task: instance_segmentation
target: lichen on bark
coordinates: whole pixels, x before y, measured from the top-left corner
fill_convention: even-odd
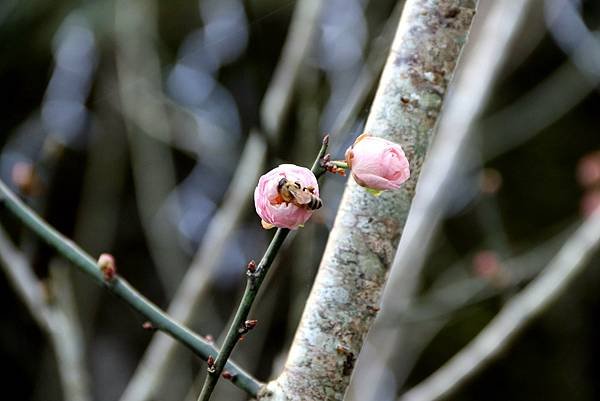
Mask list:
[[[377,198],[349,180],[314,284],[282,374],[262,389],[259,395],[260,400],[287,400],[291,401],[324,400],[343,400],[355,362],[367,333],[376,315],[387,273],[397,248],[415,190],[417,181],[445,95],[459,56],[467,37],[476,6],[476,0],[407,0],[365,129],[369,133],[401,144],[411,165],[411,177],[399,191],[387,191]]]

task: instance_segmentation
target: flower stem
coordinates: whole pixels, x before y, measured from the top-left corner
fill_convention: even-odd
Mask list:
[[[208,369],[208,373],[205,379],[198,401],[208,401],[218,381],[235,346],[244,333],[252,328],[247,320],[248,315],[258,293],[261,285],[273,261],[290,231],[289,229],[282,228],[278,228],[266,251],[258,265],[255,271],[248,270],[245,290],[234,318],[228,330],[226,337],[219,353],[213,363]],[[321,160],[327,151],[328,143],[328,135],[323,140],[321,148],[311,169],[317,179],[327,171],[321,164]]]
[[[0,202],[25,225],[83,272],[87,274],[98,283],[123,300],[146,319],[151,322],[153,328],[162,331],[183,344],[201,358],[207,360],[210,355],[218,354],[218,349],[208,341],[174,320],[168,315],[136,290],[125,280],[117,275],[107,281],[94,259],[70,240],[59,233],[38,216],[15,195],[4,183],[0,180]],[[232,375],[232,382],[237,386],[252,396],[256,396],[261,384],[246,372],[233,363],[228,362],[225,367]]]
[[[349,168],[348,164],[344,161],[331,161],[330,164],[339,168],[345,169],[349,169]]]

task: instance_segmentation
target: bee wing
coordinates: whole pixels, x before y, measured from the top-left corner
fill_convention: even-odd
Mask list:
[[[310,203],[312,200],[312,194],[309,192],[291,185],[289,188],[289,192],[294,196],[295,200],[298,204],[302,204],[302,205]]]

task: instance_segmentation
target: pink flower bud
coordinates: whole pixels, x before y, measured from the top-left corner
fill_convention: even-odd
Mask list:
[[[257,214],[261,217],[264,228],[278,227],[282,228],[295,229],[304,224],[311,216],[314,211],[307,207],[300,205],[293,201],[286,202],[282,197],[278,188],[283,178],[291,182],[298,182],[305,191],[311,189],[311,195],[318,197],[319,193],[318,183],[316,177],[309,169],[291,164],[283,164],[260,177],[259,181],[254,193],[254,201]]]
[[[357,183],[364,187],[376,190],[383,190],[398,189],[402,183],[406,181],[410,176],[409,163],[400,145],[394,143],[387,140],[369,135],[365,133],[359,136],[352,147],[346,151],[346,161],[352,171],[352,175]]]

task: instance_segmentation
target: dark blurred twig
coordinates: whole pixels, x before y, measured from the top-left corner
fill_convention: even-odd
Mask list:
[[[276,146],[281,138],[280,132],[292,100],[292,95],[298,82],[298,76],[312,46],[313,39],[316,34],[323,1],[317,0],[299,0],[295,8],[294,15],[289,30],[288,37],[282,50],[279,63],[273,75],[272,80],[261,104],[260,113],[262,129],[267,136],[271,145]]]
[[[82,271],[88,275],[96,282],[126,302],[135,310],[149,320],[153,328],[163,331],[179,341],[205,360],[219,351],[213,345],[174,320],[135,290],[126,280],[117,275],[110,278],[106,278],[94,259],[87,254],[71,241],[60,234],[41,219],[22,202],[0,181],[0,201],[26,226]],[[255,396],[260,384],[253,378],[233,363],[227,363],[227,369],[235,375],[232,382],[250,394]]]
[[[401,0],[397,3],[378,37],[374,39],[368,56],[352,88],[347,101],[336,118],[331,129],[331,135],[332,141],[339,141],[339,135],[348,130],[350,125],[355,121],[356,117],[369,95],[374,89],[385,63],[404,5],[405,1]]]
[[[546,10],[545,15],[549,32],[568,56],[568,60],[556,69],[539,84],[506,107],[480,122],[479,130],[486,133],[487,150],[484,157],[487,161],[524,143],[561,118],[582,101],[593,91],[597,89],[600,83],[600,32],[589,30],[575,2],[564,0],[544,0]]]
[[[51,266],[50,277],[46,283],[46,291],[44,291],[44,285],[35,275],[31,266],[26,259],[24,255],[13,246],[4,231],[0,228],[0,266],[7,276],[18,296],[23,302],[42,331],[46,334],[55,354],[63,391],[66,399],[73,401],[87,401],[91,400],[88,377],[85,360],[85,348],[83,344],[83,336],[77,316],[70,280],[66,271],[60,266]]]
[[[175,292],[187,263],[180,245],[176,227],[168,222],[167,213],[160,211],[168,196],[175,196],[176,176],[172,153],[169,145],[172,135],[165,109],[161,102],[162,96],[160,63],[153,45],[157,30],[156,3],[151,1],[123,0],[115,2],[115,32],[117,48],[117,70],[120,99],[128,138],[137,204],[144,233],[148,242],[148,248],[157,270],[160,281],[169,297]],[[179,202],[173,202],[174,207],[173,214],[179,214]]]
[[[543,272],[520,293],[508,302],[500,312],[479,334],[475,339],[436,372],[420,384],[407,392],[399,399],[403,401],[432,401],[441,399],[450,395],[458,389],[469,379],[485,368],[492,359],[503,351],[525,326],[547,309],[567,288],[570,283],[583,271],[588,261],[600,245],[600,208],[587,219],[567,241]]]

